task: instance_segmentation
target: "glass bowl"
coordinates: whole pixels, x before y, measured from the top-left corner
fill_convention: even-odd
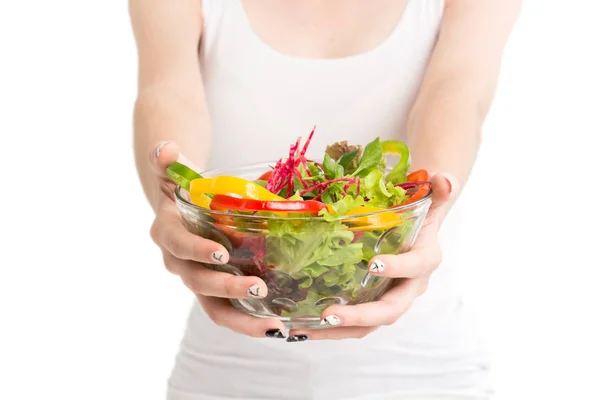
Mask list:
[[[423,198],[413,203],[377,212],[348,216],[335,221],[329,222],[318,216],[283,217],[250,215],[214,211],[196,206],[189,199],[189,194],[179,186],[175,191],[175,200],[186,229],[192,233],[219,243],[230,252],[230,261],[226,265],[207,264],[209,268],[237,275],[254,275],[264,280],[268,288],[268,293],[265,299],[231,299],[232,304],[238,309],[256,317],[280,319],[289,329],[316,329],[326,327],[320,325],[322,310],[335,304],[350,305],[378,300],[390,286],[391,279],[371,275],[367,267],[369,260],[379,254],[398,254],[410,250],[419,232],[431,204],[431,191]],[[253,180],[269,170],[272,163],[259,163],[247,166],[206,171],[202,173],[203,177],[208,178],[224,175]]]

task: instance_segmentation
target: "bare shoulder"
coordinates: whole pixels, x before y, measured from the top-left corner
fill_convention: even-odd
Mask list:
[[[522,0],[445,0],[445,10],[459,10],[463,11],[476,10],[480,12],[492,12],[497,13],[500,15],[514,16],[518,15],[522,5]]]
[[[129,13],[134,34],[139,48],[149,44],[155,47],[175,46],[176,47],[187,46],[192,42],[199,42],[202,29],[202,2],[198,0],[129,0]]]
[[[440,37],[438,43],[438,52],[456,60],[456,62],[475,67],[482,62],[500,57],[505,44],[520,13],[523,0],[445,0],[445,7],[440,29]]]
[[[181,81],[181,86],[188,82],[198,74],[197,67],[198,48],[201,38],[203,17],[202,12],[202,2],[198,0],[129,0],[129,14],[138,52],[140,85],[145,86],[154,85],[160,82],[171,81]]]
[[[481,99],[487,109],[492,98],[498,76],[505,45],[520,12],[522,0],[445,0],[445,8],[440,27],[440,32],[423,85],[424,91],[435,93],[443,86],[458,87],[462,95]]]
[[[461,59],[468,64],[473,64],[473,57],[485,58],[489,56],[499,56],[518,17],[522,6],[522,0],[445,0],[445,8],[441,24],[440,39],[438,44],[439,52],[445,52],[444,48],[453,52],[460,50],[461,54],[454,58]]]

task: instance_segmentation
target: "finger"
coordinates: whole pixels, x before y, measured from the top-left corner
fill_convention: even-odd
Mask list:
[[[165,172],[166,168],[174,162],[179,162],[197,171],[198,171],[198,167],[193,164],[190,160],[180,153],[180,150],[176,143],[171,141],[164,141],[155,144],[149,154],[149,160],[153,170],[161,179],[168,179]]]
[[[442,258],[442,252],[436,234],[429,237],[425,237],[421,236],[421,241],[417,244],[408,252],[396,255],[378,255],[372,259],[369,265],[369,270],[372,275],[395,278],[415,278],[429,275],[433,271],[440,265]]]
[[[334,328],[319,330],[304,331],[300,330],[294,330],[290,331],[287,341],[290,342],[300,342],[308,340],[333,340],[352,339],[350,338],[358,339],[362,338],[375,331],[379,327],[341,327],[337,328]]]
[[[228,300],[224,299],[199,295],[198,300],[209,317],[218,325],[224,327],[241,334],[253,337],[272,337],[281,339],[287,337],[287,331],[284,324],[280,320],[273,318],[267,319],[255,317],[244,313],[234,308]]]
[[[156,218],[151,228],[150,235],[155,243],[175,257],[181,259],[213,264],[224,264],[228,262],[229,258],[229,254],[223,245],[203,238],[188,232],[182,224],[179,217],[176,212],[167,208],[164,208],[159,210]]]
[[[417,279],[407,279],[400,282],[377,301],[354,305],[335,305],[328,308],[321,315],[321,325],[352,327],[369,327],[386,325],[390,325],[397,321],[399,317],[409,309],[414,299],[420,295],[424,290],[424,281]]]
[[[169,271],[179,276],[187,287],[196,294],[215,297],[237,299],[256,298],[263,298],[268,294],[268,289],[264,281],[255,276],[241,276],[235,275],[225,272],[216,271],[194,262],[177,258],[166,252],[163,257],[165,265]]]
[[[431,179],[432,191],[432,203],[430,207],[430,213],[447,203],[455,196],[459,189],[458,181],[452,174],[446,173],[438,173],[433,175]]]

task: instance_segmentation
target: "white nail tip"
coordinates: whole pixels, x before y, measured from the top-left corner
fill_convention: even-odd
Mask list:
[[[252,297],[262,297],[261,292],[261,287],[258,285],[254,285],[247,289],[247,291],[248,295]]]
[[[213,252],[210,256],[212,260],[218,263],[223,263],[224,252],[223,254],[222,252],[217,250],[218,251]]]
[[[341,322],[339,318],[337,316],[333,315],[330,315],[326,317],[321,321],[320,325],[325,325],[336,326],[340,324]]]
[[[162,150],[164,146],[169,142],[166,141],[160,142],[156,150],[156,155],[157,159],[159,157]]]
[[[384,263],[379,260],[374,260],[369,269],[371,270],[369,271],[376,273],[380,273],[384,271],[385,267]]]

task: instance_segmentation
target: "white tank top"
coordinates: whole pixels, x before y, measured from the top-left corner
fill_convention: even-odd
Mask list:
[[[423,0],[409,1],[401,19],[390,36],[374,49],[358,55],[337,59],[302,59],[278,53],[262,41],[254,32],[239,0],[205,0],[205,29],[200,59],[213,130],[213,143],[208,167],[222,167],[232,163],[243,164],[255,161],[272,161],[286,155],[290,145],[300,136],[307,136],[315,124],[317,128],[311,149],[321,158],[326,145],[336,140],[345,139],[352,143],[365,143],[378,135],[383,139],[404,139],[407,115],[414,100],[437,35],[443,4],[443,0]]]
[[[337,59],[305,59],[281,54],[264,43],[252,29],[240,0],[204,0],[204,29],[200,53],[200,63],[212,127],[212,145],[207,168],[217,168],[278,159],[285,156],[291,144],[300,136],[306,136],[315,124],[317,129],[311,145],[313,155],[321,158],[326,145],[341,140],[363,145],[377,136],[383,139],[405,139],[407,116],[415,99],[438,33],[445,0],[408,0],[402,16],[392,33],[377,47],[361,54]],[[455,224],[450,220],[460,212],[458,203],[442,229],[441,238],[445,260],[431,278],[429,289],[394,326],[381,328],[360,341],[354,340],[287,343],[283,340],[247,338],[214,325],[195,302],[192,309],[186,333],[169,384],[169,400],[242,398],[247,399],[397,399],[448,396],[452,398],[483,398],[487,392],[487,367],[464,309],[456,277],[458,258],[452,253]]]

